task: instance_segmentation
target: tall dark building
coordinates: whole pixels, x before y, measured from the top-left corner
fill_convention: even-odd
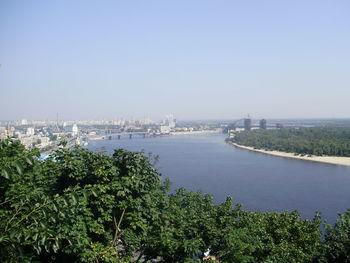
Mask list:
[[[261,119],[259,123],[260,130],[261,129],[266,129],[266,120],[265,119]]]
[[[249,131],[250,129],[251,131],[251,119],[249,118],[245,118],[244,121],[244,129]]]

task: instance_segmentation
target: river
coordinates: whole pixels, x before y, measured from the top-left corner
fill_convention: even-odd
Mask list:
[[[112,154],[114,149],[121,148],[133,151],[143,150],[160,156],[160,160],[156,165],[164,177],[170,178],[172,185],[172,189],[183,187],[192,191],[199,191],[213,196],[215,203],[223,202],[227,196],[232,196],[234,201],[242,204],[244,209],[255,211],[271,211],[298,210],[304,218],[313,218],[316,211],[320,211],[323,218],[332,224],[337,217],[337,213],[346,211],[350,206],[350,167],[310,162],[301,160],[272,156],[233,147],[225,143],[225,135],[216,134],[214,135],[193,135],[146,138],[136,137],[131,139],[91,141],[87,148],[94,151]]]

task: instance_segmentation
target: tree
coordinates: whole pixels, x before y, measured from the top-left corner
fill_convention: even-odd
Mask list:
[[[18,261],[24,261],[34,258],[46,261],[56,261],[63,260],[89,262],[93,261],[114,262],[122,258],[126,259],[134,252],[139,250],[138,244],[130,236],[141,237],[147,229],[147,221],[151,214],[149,210],[154,206],[152,195],[162,193],[161,183],[158,173],[147,158],[138,153],[132,153],[121,150],[116,152],[113,157],[95,153],[79,148],[71,150],[62,149],[57,151],[48,159],[42,162],[34,158],[31,164],[24,162],[32,152],[28,152],[17,142],[8,141],[0,143],[0,161],[2,173],[1,184],[2,189],[0,219],[8,224],[1,226],[0,251],[3,259]]]
[[[335,224],[333,225],[326,224],[325,247],[323,262],[343,262],[345,263],[350,262],[350,209],[343,214],[340,214]]]
[[[239,204],[234,206],[231,198],[218,205],[213,204],[211,196],[179,189],[173,193],[169,193],[169,182],[161,180],[159,173],[152,163],[152,158],[140,154],[117,149],[111,157],[101,153],[94,153],[78,147],[71,149],[59,149],[46,160],[39,160],[39,152],[35,150],[26,150],[18,141],[6,140],[0,142],[0,220],[5,223],[0,224],[0,258],[5,262],[149,262],[153,260],[160,262],[199,262],[207,251],[221,262],[349,262],[350,240],[350,210],[341,216],[334,226],[328,225],[325,240],[321,240],[320,217],[317,213],[314,220],[302,219],[297,212],[252,212],[243,210]]]
[[[314,127],[312,128],[289,129],[267,130],[260,130],[246,131],[238,133],[231,140],[239,144],[253,147],[259,149],[275,150],[279,151],[290,152],[306,155],[319,155],[350,156],[350,145],[349,141],[350,135],[350,128],[330,127]]]

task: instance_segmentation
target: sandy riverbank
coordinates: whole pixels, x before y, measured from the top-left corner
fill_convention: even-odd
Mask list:
[[[294,155],[294,153],[290,153],[277,151],[270,151],[258,149],[255,149],[252,147],[245,146],[237,144],[232,142],[227,142],[230,144],[236,147],[237,147],[248,150],[272,155],[277,156],[288,158],[292,158],[297,159],[309,161],[318,162],[330,164],[339,165],[350,166],[350,157],[325,156],[314,156],[308,157],[310,156],[304,156]]]

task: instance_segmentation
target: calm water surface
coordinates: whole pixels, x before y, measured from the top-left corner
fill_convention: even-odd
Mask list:
[[[104,151],[110,155],[116,147],[134,151],[144,150],[161,156],[157,166],[163,175],[171,180],[173,188],[185,187],[189,190],[196,191],[198,190],[213,195],[215,203],[223,202],[228,195],[233,197],[234,201],[243,204],[243,208],[256,211],[271,211],[298,210],[304,217],[313,218],[316,211],[320,211],[324,219],[333,222],[337,217],[337,213],[346,211],[350,206],[350,167],[332,165],[278,157],[236,148],[224,143],[225,135],[201,135],[179,136],[148,138],[139,138],[104,141],[92,141],[87,148],[94,151]]]

